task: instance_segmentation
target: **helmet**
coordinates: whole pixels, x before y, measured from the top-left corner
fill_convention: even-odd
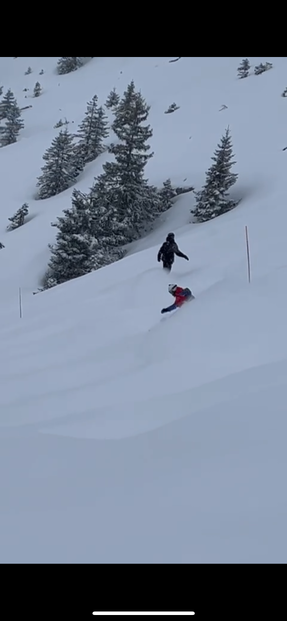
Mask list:
[[[174,241],[175,236],[174,233],[169,233],[167,236],[166,240],[169,241]]]
[[[174,293],[177,287],[177,285],[175,284],[169,284],[168,287],[168,292],[172,294],[173,293]]]

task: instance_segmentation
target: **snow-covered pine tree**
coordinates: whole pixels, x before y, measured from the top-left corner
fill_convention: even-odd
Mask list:
[[[74,145],[73,151],[74,155],[74,170],[75,178],[77,178],[83,171],[85,167],[85,153],[79,149],[78,145]]]
[[[113,218],[113,210],[111,209],[110,196],[106,184],[106,177],[104,173],[98,176],[89,194],[89,215],[90,231],[93,237],[94,243],[93,249],[94,253],[94,268],[95,270],[119,260],[125,256],[126,251],[119,246],[125,243],[125,237],[121,231],[121,227],[117,225]]]
[[[174,188],[172,187],[170,178],[169,180],[168,178],[164,183],[163,181],[163,187],[158,191],[160,202],[160,210],[163,212],[171,208],[173,204],[172,199],[177,196],[177,194]]]
[[[126,253],[120,246],[126,244],[126,235],[122,228],[121,224],[116,221],[114,217],[114,212],[110,203],[111,197],[106,184],[106,176],[103,172],[96,180],[88,195],[89,199],[89,204],[88,208],[89,214],[90,231],[94,240],[94,269],[98,269],[124,257]]]
[[[5,248],[4,243],[3,245],[0,241],[0,249],[1,249]]]
[[[111,91],[107,98],[105,105],[108,109],[115,109],[118,104],[120,100],[120,97],[116,90],[115,86]]]
[[[121,142],[117,145],[112,145],[109,151],[115,155],[115,162],[103,165],[104,171],[96,180],[88,195],[89,231],[93,238],[93,270],[120,259],[125,255],[126,251],[123,246],[137,237],[145,224],[160,213],[160,199],[158,191],[143,178],[144,167],[151,155],[146,154],[150,147],[145,143],[152,134],[150,127],[141,125],[147,118],[149,109],[139,92],[135,94],[135,87],[131,82],[119,106],[119,117],[116,113],[113,129]]]
[[[2,95],[3,91],[3,86],[0,86],[0,97]]]
[[[90,200],[89,195],[82,192],[76,189],[74,189],[72,193],[72,207],[69,209],[63,210],[64,216],[58,217],[56,222],[51,225],[59,228],[64,233],[71,233],[71,232],[79,234],[92,233],[92,228],[90,208]]]
[[[165,114],[169,114],[172,113],[180,108],[180,106],[176,106],[178,105],[174,102],[171,104],[170,104],[168,108],[165,112]]]
[[[148,221],[152,221],[159,212],[154,208],[157,201],[154,191],[152,192],[143,176],[145,166],[154,153],[147,154],[151,147],[146,143],[153,133],[149,125],[143,125],[148,117],[150,108],[145,101],[140,92],[135,92],[135,85],[132,80],[115,110],[115,117],[112,128],[118,139],[118,143],[110,145],[109,152],[115,156],[115,162],[106,162],[103,166],[105,178],[105,186],[109,196],[110,212],[110,222],[114,223],[115,235],[121,232],[121,238],[125,237],[125,244],[139,237],[141,229]]]
[[[29,212],[29,207],[27,203],[24,203],[21,208],[18,209],[16,213],[12,217],[7,219],[11,222],[11,224],[7,226],[7,230],[11,231],[23,225],[25,220]]]
[[[87,109],[85,113],[85,117],[79,127],[76,136],[80,138],[80,142],[78,143],[79,151],[83,156],[86,163],[91,162],[97,158],[104,150],[103,144],[103,140],[109,135],[107,118],[105,114],[102,106],[98,107],[98,98],[96,94],[87,105]]]
[[[64,125],[68,125],[69,123],[66,118],[65,118],[64,122],[61,118],[54,126],[54,130],[55,129],[62,127]]]
[[[256,75],[260,75],[262,73],[266,71],[265,65],[262,63],[258,64],[260,65],[255,66],[254,70],[254,74]]]
[[[89,197],[74,189],[72,197],[72,205],[71,209],[64,210],[64,216],[59,217],[53,225],[58,228],[58,232],[56,236],[56,243],[53,245],[49,245],[51,252],[51,256],[43,284],[45,289],[84,275],[90,272],[94,269],[94,251],[95,241],[90,232],[89,209]]]
[[[236,163],[233,159],[231,137],[229,128],[228,127],[218,146],[212,159],[214,163],[206,173],[206,181],[205,185],[201,191],[195,192],[196,200],[196,205],[195,209],[191,211],[200,223],[214,218],[227,212],[237,206],[239,202],[230,199],[228,195],[228,191],[236,182],[238,175],[231,172],[231,167]]]
[[[42,89],[40,83],[38,81],[35,83],[34,90],[34,97],[39,97],[41,95]]]
[[[6,120],[5,124],[1,128],[0,137],[0,141],[1,147],[7,146],[16,142],[19,134],[20,130],[24,128],[24,122],[22,118],[20,109],[17,104],[16,99],[10,106],[6,113]]]
[[[138,233],[138,237],[144,232],[148,232],[152,223],[162,212],[162,204],[158,190],[158,188],[154,186],[149,184],[147,180],[144,180],[143,185],[143,190],[141,196],[139,200],[139,205],[142,205],[142,213],[146,213],[143,223],[143,225],[139,224]]]
[[[25,75],[28,75],[32,73],[32,70],[30,66],[29,66],[25,73]]]
[[[268,62],[264,63],[261,63],[254,68],[254,73],[255,75],[259,75],[269,70],[273,67],[273,64]]]
[[[74,234],[68,235],[62,234],[60,230],[56,237],[56,242],[55,246],[49,245],[51,252],[51,257],[45,279],[43,285],[45,289],[50,288],[52,282],[54,286],[82,276],[92,271],[94,267],[93,239],[88,235]]]
[[[0,103],[0,120],[1,120],[7,117],[7,113],[10,109],[16,102],[15,96],[14,95],[11,89],[9,88]]]
[[[37,185],[40,189],[38,195],[40,199],[45,199],[56,195],[70,187],[75,181],[79,173],[79,162],[75,154],[73,141],[73,137],[66,129],[60,131],[58,136],[54,138],[51,145],[43,156],[43,158],[46,162],[42,168],[42,174],[38,179]]]
[[[241,79],[248,77],[250,69],[250,63],[248,59],[249,58],[246,58],[242,60],[237,70],[238,72],[238,77]]]
[[[59,74],[67,74],[76,70],[82,66],[82,61],[81,63],[80,57],[60,57],[58,60],[57,66],[57,70]]]
[[[122,229],[121,224],[114,218],[114,211],[112,203],[113,197],[113,193],[107,182],[105,172],[97,177],[94,184],[89,193],[91,221],[91,231],[93,235],[98,241],[98,245],[105,249],[111,249],[116,246],[125,244],[126,240],[125,235],[122,235]]]

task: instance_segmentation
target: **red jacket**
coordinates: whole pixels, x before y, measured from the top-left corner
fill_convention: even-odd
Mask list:
[[[177,287],[177,288],[173,294],[172,294],[175,298],[175,302],[176,306],[180,307],[186,300],[186,295],[182,292],[184,292],[184,289],[181,287]]]

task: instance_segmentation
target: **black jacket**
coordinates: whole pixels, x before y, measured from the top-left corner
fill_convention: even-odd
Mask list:
[[[165,241],[162,245],[158,253],[158,258],[157,256],[158,261],[164,260],[163,261],[168,263],[174,261],[174,255],[177,255],[179,257],[184,258],[188,261],[188,257],[180,251],[176,242],[174,241]]]

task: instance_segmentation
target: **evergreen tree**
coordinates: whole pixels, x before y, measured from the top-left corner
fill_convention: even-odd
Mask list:
[[[117,93],[115,88],[114,87],[108,96],[105,105],[108,109],[115,109],[118,104],[119,104],[120,98],[119,94]]]
[[[77,178],[83,171],[85,167],[86,160],[85,159],[85,152],[79,148],[79,145],[74,145],[73,149],[74,159],[74,169],[75,177]]]
[[[100,218],[97,223],[97,217],[101,216],[100,204],[96,213],[90,197],[74,189],[72,197],[72,208],[64,211],[64,216],[58,218],[54,225],[58,228],[55,245],[50,245],[51,257],[43,284],[46,289],[81,276],[123,257],[125,252],[119,249],[109,247],[109,239],[100,235],[106,229]],[[93,196],[95,200],[96,189]]]
[[[85,275],[94,269],[94,253],[95,241],[90,232],[89,209],[89,198],[75,189],[72,196],[72,208],[63,211],[64,216],[58,218],[54,225],[58,228],[55,245],[49,245],[51,252],[51,256],[44,282],[44,288],[48,288],[75,278]]]
[[[266,62],[265,64],[261,63],[254,68],[254,73],[255,75],[259,75],[266,71],[271,69],[273,67],[272,63]]]
[[[32,70],[30,66],[29,66],[26,72],[25,71],[25,75],[28,75],[32,73]]]
[[[117,107],[112,128],[119,141],[109,147],[109,152],[115,156],[115,162],[106,162],[103,166],[105,177],[105,187],[108,194],[111,213],[110,220],[114,225],[116,233],[125,231],[126,243],[137,238],[144,223],[152,220],[156,214],[154,210],[155,193],[152,192],[143,176],[145,166],[154,153],[147,154],[150,148],[147,142],[153,133],[149,125],[142,125],[148,118],[149,108],[141,94],[136,92],[133,80],[128,87]]]
[[[260,65],[255,66],[254,70],[254,74],[256,75],[260,75],[262,73],[266,71],[265,65],[262,63],[258,64]]]
[[[106,185],[106,177],[103,173],[97,179],[90,191],[89,198],[89,213],[90,231],[95,242],[94,249],[94,269],[98,269],[124,257],[127,252],[120,247],[126,243],[126,233],[125,228],[122,223],[115,220],[113,207],[111,203],[111,196]]]
[[[38,81],[35,83],[34,90],[34,97],[39,97],[41,95],[42,89],[40,83]]]
[[[6,120],[5,125],[1,128],[0,139],[1,147],[7,146],[16,142],[19,134],[20,130],[24,128],[24,122],[21,116],[21,112],[15,100],[6,113]]]
[[[108,127],[107,118],[102,107],[98,107],[97,103],[99,98],[95,95],[91,101],[87,105],[87,110],[85,114],[85,117],[80,125],[76,135],[81,139],[79,143],[79,151],[83,156],[86,163],[90,162],[97,158],[104,150],[103,141],[109,134],[107,127]]]
[[[73,191],[72,209],[64,212],[64,217],[59,219],[56,225],[59,229],[55,245],[51,248],[52,254],[45,280],[45,289],[84,274],[122,258],[125,254],[124,244],[138,237],[145,224],[160,213],[159,194],[153,186],[149,186],[144,176],[144,168],[152,154],[148,154],[150,147],[146,144],[152,133],[149,125],[144,125],[149,113],[149,108],[140,93],[136,93],[133,81],[128,87],[117,107],[113,129],[120,143],[111,146],[109,150],[115,157],[115,161],[106,163],[103,167],[104,173],[97,178],[88,196],[83,195],[77,191]]]
[[[17,228],[18,228],[24,224],[25,217],[27,216],[29,211],[29,207],[27,203],[24,203],[21,208],[18,209],[16,213],[12,217],[7,219],[12,223],[8,225],[7,230],[13,230]]]
[[[94,237],[98,240],[98,244],[105,251],[119,245],[125,244],[127,238],[122,233],[122,225],[114,216],[114,207],[112,203],[114,196],[107,184],[106,175],[102,173],[96,180],[89,194],[90,206],[90,212],[91,216],[90,220],[91,226],[91,231]]]
[[[54,130],[55,129],[62,127],[64,125],[68,125],[69,123],[65,117],[65,119],[63,122],[61,118],[54,126]]]
[[[248,59],[246,58],[242,60],[241,63],[238,68],[238,76],[240,79],[248,77],[250,69],[250,63]]]
[[[3,91],[3,86],[0,86],[0,97],[2,95]]]
[[[172,188],[171,181],[172,180],[168,179],[164,182],[163,183],[163,187],[158,191],[160,202],[160,209],[162,212],[166,211],[172,207],[173,203],[172,204],[172,199],[177,196],[177,195],[176,191]]]
[[[16,101],[15,97],[13,93],[10,88],[9,88],[5,95],[0,103],[0,120],[7,118],[7,114],[11,107],[15,105]]]
[[[72,72],[76,70],[82,66],[82,61],[81,63],[80,57],[62,57],[58,59],[57,67],[58,73],[62,75],[62,74],[66,74]]]
[[[71,233],[83,235],[86,233],[92,233],[92,229],[90,209],[90,199],[88,194],[85,194],[75,188],[72,193],[72,208],[63,211],[64,216],[57,218],[57,222],[51,225],[60,229],[63,233],[67,234]]]
[[[56,238],[56,242],[55,246],[50,245],[51,257],[48,267],[48,269],[44,283],[44,288],[50,288],[52,283],[54,286],[84,275],[93,271],[94,267],[93,239],[88,235],[74,234],[68,235],[62,234],[60,230]]]
[[[75,181],[79,173],[79,162],[75,154],[73,142],[73,137],[66,129],[60,131],[59,135],[53,139],[51,146],[47,150],[43,157],[46,163],[42,168],[43,173],[38,179],[37,187],[40,186],[39,195],[40,199],[49,198],[56,195],[70,187]]]
[[[236,163],[233,159],[231,138],[229,129],[228,127],[223,138],[222,136],[221,142],[218,146],[212,159],[214,163],[206,173],[206,182],[204,188],[200,191],[195,193],[196,197],[196,207],[192,212],[199,222],[204,222],[227,212],[237,206],[240,201],[229,200],[228,191],[236,182],[238,175],[231,172],[231,167]]]
[[[172,104],[170,104],[168,108],[165,112],[165,114],[169,114],[172,113],[180,108],[174,101]]]
[[[5,247],[0,241],[0,249],[6,248]]]

